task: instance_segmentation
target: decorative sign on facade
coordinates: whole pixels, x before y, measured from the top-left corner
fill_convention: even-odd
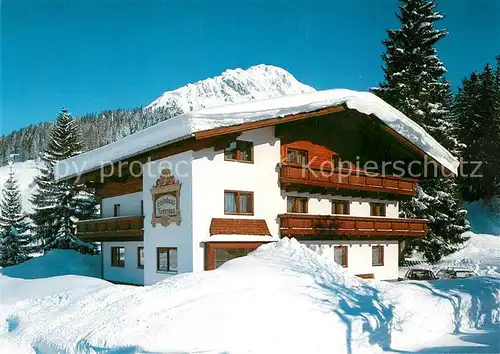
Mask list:
[[[174,177],[169,169],[166,168],[162,170],[160,175],[155,184],[151,190],[153,201],[152,227],[156,227],[156,223],[166,227],[171,223],[175,223],[179,226],[181,222],[180,207],[180,191],[181,185]]]

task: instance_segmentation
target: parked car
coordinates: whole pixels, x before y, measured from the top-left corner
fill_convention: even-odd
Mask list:
[[[401,280],[412,280],[423,281],[436,280],[437,278],[431,270],[414,268],[407,271],[404,278]]]
[[[459,268],[454,268],[450,267],[452,268],[441,269],[438,271],[436,275],[437,275],[438,279],[455,279],[472,277],[477,275],[475,272],[469,269]]]

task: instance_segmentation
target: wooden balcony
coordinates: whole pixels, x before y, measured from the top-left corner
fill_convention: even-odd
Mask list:
[[[416,192],[417,179],[399,177],[387,175],[376,175],[372,173],[368,174],[364,172],[343,170],[330,171],[325,169],[309,168],[298,165],[282,164],[280,168],[280,184],[283,189],[305,192],[306,191],[313,193],[327,193],[346,194],[351,195],[355,192],[380,193],[405,196],[413,196]]]
[[[282,237],[293,237],[304,240],[315,239],[333,239],[338,236],[378,238],[425,237],[428,232],[428,220],[418,219],[404,219],[380,217],[360,217],[345,215],[320,215],[298,214],[279,214],[280,222],[280,232]]]
[[[81,221],[77,222],[77,236],[84,241],[93,241],[97,242],[110,241],[143,241],[143,229],[144,225],[143,216],[126,216],[124,217],[116,217]]]

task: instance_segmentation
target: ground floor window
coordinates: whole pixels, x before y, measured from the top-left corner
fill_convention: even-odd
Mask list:
[[[222,249],[216,249],[215,252],[215,268],[217,268],[224,263],[232,259],[248,255],[248,254],[254,250],[255,249],[246,248],[230,249],[226,249],[220,248]]]
[[[346,246],[335,246],[334,249],[334,258],[335,262],[344,267],[348,267],[348,247]]]
[[[137,267],[143,269],[144,267],[144,247],[138,247],[137,250]]]
[[[111,266],[116,267],[125,267],[125,248],[123,247],[111,247]]]
[[[177,272],[178,268],[177,248],[159,247],[157,250],[157,271],[162,272]]]
[[[217,268],[224,263],[232,259],[248,255],[251,252],[266,242],[206,242],[205,245],[205,270],[212,270]]]
[[[383,266],[384,264],[384,246],[372,246],[372,266]]]

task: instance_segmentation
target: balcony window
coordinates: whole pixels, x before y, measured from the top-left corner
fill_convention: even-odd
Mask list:
[[[120,204],[114,204],[114,217],[116,217],[120,216]]]
[[[304,197],[289,197],[291,196],[287,197],[287,212],[294,213],[307,213],[308,211],[308,199]]]
[[[238,140],[230,143],[228,147],[224,151],[224,157],[226,161],[252,162],[253,162],[253,143],[251,142]]]
[[[290,163],[294,163],[298,164],[305,165],[308,163],[308,153],[306,150],[292,149],[288,148],[290,149],[287,149],[287,161]]]
[[[372,266],[383,266],[384,264],[384,246],[372,246]]]
[[[336,155],[332,156],[332,163],[333,169],[342,169],[342,160],[340,156],[339,155]]]
[[[334,249],[334,261],[343,267],[347,267],[348,263],[348,247],[346,246],[335,246]]]
[[[349,215],[350,213],[350,203],[349,201],[337,200],[332,200],[332,214],[345,215]]]
[[[137,267],[141,269],[145,268],[144,267],[144,247],[138,247],[137,250]]]
[[[238,214],[247,215],[253,215],[253,192],[235,191],[224,191],[224,213],[231,215],[240,215]]]
[[[125,267],[125,248],[123,247],[111,247],[111,266],[116,267]]]
[[[386,215],[386,204],[384,203],[370,203],[370,215],[373,216],[380,216],[385,217]]]
[[[178,272],[178,267],[177,248],[159,247],[157,249],[157,272]]]

